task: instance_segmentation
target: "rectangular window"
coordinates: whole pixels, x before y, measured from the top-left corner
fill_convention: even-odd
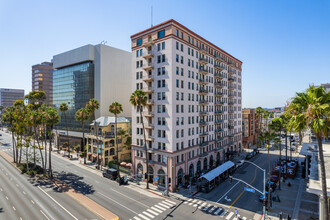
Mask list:
[[[176,32],[176,36],[179,37],[179,30],[177,28]]]
[[[162,50],[165,50],[165,42],[162,42]]]
[[[157,74],[158,76],[161,75],[161,68],[158,68],[157,70]]]
[[[176,49],[179,50],[179,44],[180,43],[176,42]]]
[[[176,67],[176,75],[179,75],[179,67]]]
[[[179,80],[177,78],[176,83],[176,87],[179,88]]]
[[[165,36],[165,30],[162,30],[158,32],[158,38],[161,38]]]
[[[136,53],[136,57],[139,57],[139,50],[137,50]]]
[[[181,68],[181,76],[184,76],[184,70],[185,69]]]
[[[165,92],[162,92],[162,100],[165,100],[166,99]]]
[[[137,39],[137,46],[142,45],[142,38],[138,38],[140,39]]]
[[[184,51],[183,47],[184,48],[183,44],[181,44],[181,49],[182,53]]]
[[[179,62],[179,56],[180,55],[176,54],[176,62]],[[138,69],[138,66],[137,67]]]
[[[165,54],[163,54],[162,57],[162,62],[165,62]]]
[[[160,51],[161,49],[161,44],[159,42],[157,45],[157,51]]]
[[[165,67],[162,67],[162,75],[165,75]]]
[[[176,100],[179,100],[179,92],[176,92]]]
[[[157,57],[157,63],[160,63],[161,61],[161,56],[159,54]]]
[[[188,55],[190,55],[190,48],[188,46]]]
[[[181,58],[181,64],[184,64],[184,60],[182,55]]]
[[[165,87],[166,86],[165,81],[166,80],[162,80],[162,87]]]

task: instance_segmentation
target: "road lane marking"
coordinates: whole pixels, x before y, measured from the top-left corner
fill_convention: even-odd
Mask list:
[[[171,207],[161,203],[158,203],[158,205],[162,205],[161,206],[166,208],[169,209]]]
[[[202,204],[202,201],[198,201],[197,203],[193,205],[193,207],[197,207],[201,202]]]
[[[39,211],[44,215],[47,220],[50,220],[45,213],[41,210]]]
[[[227,195],[239,182],[237,182],[234,186],[227,191],[221,198],[217,200],[217,203]]]
[[[160,213],[164,212],[163,211],[156,208],[154,207],[152,207],[150,208]]]
[[[98,193],[106,198],[107,198],[112,201],[123,207],[128,210],[132,212],[137,215],[138,215],[138,213],[132,210],[118,202],[105,195],[102,193],[98,192]]]
[[[148,206],[143,203],[141,203],[141,202],[134,199],[124,194],[114,190],[111,190],[119,194],[132,200],[148,208],[150,207]]]
[[[24,194],[26,194],[24,190],[23,193]]]
[[[217,215],[221,212],[222,208],[219,207],[214,213],[216,215]]]
[[[176,203],[170,200],[166,199],[165,201],[166,201],[173,204],[174,205],[176,205]]]
[[[170,206],[174,206],[174,205],[165,201],[161,202],[163,203]]]
[[[150,220],[150,219],[146,217],[141,214],[138,214],[138,216],[146,220]]]
[[[233,211],[232,213],[231,211],[226,218],[228,220],[234,215]]]
[[[6,195],[6,199],[9,200],[9,199]]]
[[[239,198],[244,194],[245,190],[243,190],[240,194],[232,203],[229,207],[230,208],[234,205]],[[257,166],[255,169],[255,175],[253,179],[249,184],[251,185],[254,181],[255,180],[257,175],[256,176]]]
[[[0,191],[3,191],[2,187],[1,189],[0,187]]]
[[[31,199],[31,203],[35,204],[36,203],[32,200]]]
[[[13,205],[13,210],[16,211],[16,209]]]
[[[150,214],[145,211],[141,213],[143,213],[143,214],[151,218],[154,218],[154,216]]]
[[[199,206],[199,209],[201,209],[208,203],[204,202],[203,204]]]
[[[39,189],[51,199],[65,211],[73,218],[76,220],[79,220],[77,218],[66,209],[52,197],[40,187],[38,186]]]
[[[20,219],[21,220],[23,220],[21,216]]]
[[[184,202],[184,204],[186,204],[194,199],[190,199]]]
[[[135,216],[136,217],[132,217],[137,220],[141,220],[141,219]]]
[[[213,212],[213,211],[217,208],[213,206],[208,212],[209,213]]]
[[[18,186],[20,185],[16,184],[17,187],[20,187]]]
[[[145,210],[153,214],[153,215],[157,215],[155,216],[160,215],[158,213],[150,209]]]

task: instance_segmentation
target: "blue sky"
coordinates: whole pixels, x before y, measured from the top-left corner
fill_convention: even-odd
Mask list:
[[[302,91],[311,84],[330,83],[330,69],[325,67],[330,61],[330,0],[309,1],[301,0],[275,0],[271,1],[261,0],[192,0],[186,1],[180,0],[165,0],[116,1],[110,0],[99,1],[70,0],[42,1],[32,0],[26,1],[0,0],[0,88],[19,88],[31,91],[31,66],[44,61],[50,61],[53,55],[88,44],[97,44],[106,39],[108,45],[130,51],[130,35],[150,27],[150,8],[153,4],[153,24],[157,24],[170,19],[175,19],[182,24],[243,61],[243,107],[268,107],[283,106],[289,98],[293,96],[295,92]]]

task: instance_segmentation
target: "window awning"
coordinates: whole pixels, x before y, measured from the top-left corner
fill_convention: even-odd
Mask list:
[[[235,165],[232,161],[228,161],[223,164],[212,170],[206,174],[198,178],[204,178],[209,181],[211,181]]]

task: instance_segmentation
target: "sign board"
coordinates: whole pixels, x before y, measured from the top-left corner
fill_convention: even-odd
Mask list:
[[[253,189],[244,187],[244,190],[249,192],[253,192],[254,194],[255,190]]]
[[[153,181],[160,179],[159,178],[159,176],[155,177],[154,176]]]

